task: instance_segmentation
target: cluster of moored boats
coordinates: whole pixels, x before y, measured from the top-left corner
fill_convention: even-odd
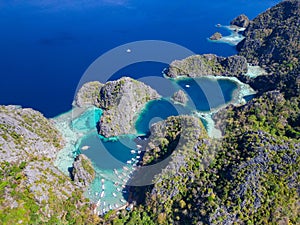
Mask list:
[[[105,185],[105,179],[101,179],[100,187],[100,191],[95,193],[96,198],[99,198],[96,204],[97,207],[94,209],[94,213],[100,215],[102,215],[106,213],[110,210],[118,208],[123,205],[123,206],[127,203],[122,197],[118,200],[117,199],[119,195],[117,193],[127,194],[128,192],[124,183],[125,182],[130,178],[133,171],[134,171],[134,167],[136,167],[139,160],[140,159],[141,149],[142,146],[138,145],[137,146],[137,150],[131,150],[131,154],[137,154],[129,160],[127,162],[127,166],[124,165],[121,170],[113,169],[113,172],[116,178],[111,180],[115,180],[114,184],[115,190],[116,191],[111,193],[111,196],[116,199],[119,203],[111,204],[106,204],[104,197],[105,197],[107,193]]]

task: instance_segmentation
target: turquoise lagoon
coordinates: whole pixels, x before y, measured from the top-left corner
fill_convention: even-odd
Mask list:
[[[76,108],[53,119],[57,127],[63,134],[67,141],[66,146],[58,155],[56,165],[68,175],[74,159],[79,154],[84,154],[91,159],[96,173],[96,178],[87,189],[85,195],[93,202],[97,204],[97,210],[99,214],[105,213],[111,209],[117,208],[125,204],[128,199],[126,184],[132,175],[141,153],[135,140],[139,136],[145,136],[150,134],[150,128],[152,124],[173,115],[191,114],[198,115],[194,112],[203,113],[209,113],[216,109],[223,107],[234,100],[236,101],[236,96],[246,96],[245,87],[241,88],[241,84],[229,78],[203,77],[194,79],[190,78],[169,79],[175,90],[183,90],[188,97],[188,101],[186,105],[176,104],[170,100],[172,96],[163,96],[161,99],[150,101],[140,113],[137,117],[135,125],[136,130],[136,134],[125,135],[109,139],[105,138],[97,133],[97,125],[102,114],[102,110],[94,107],[83,109]],[[213,125],[208,117],[200,117],[204,123],[208,131]],[[82,150],[84,146],[88,150]]]

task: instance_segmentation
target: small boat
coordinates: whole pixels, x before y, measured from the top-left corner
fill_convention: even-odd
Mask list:
[[[118,204],[114,204],[115,208],[118,208],[120,206]]]
[[[114,172],[117,176],[118,175],[118,171],[115,169],[114,168]]]
[[[107,205],[106,204],[105,200],[103,203],[103,206]]]
[[[123,166],[123,169],[127,171],[129,169],[127,167]]]
[[[187,84],[187,85],[184,86],[188,88],[191,86]]]
[[[98,193],[98,192],[96,192],[95,194],[97,197]]]
[[[105,193],[104,192],[103,190],[101,193],[101,196],[99,197],[103,198]]]
[[[129,160],[128,159],[127,164],[131,164],[132,162],[133,161]]]
[[[117,196],[114,192],[112,193],[113,197],[116,197]]]
[[[101,179],[101,182],[104,183],[106,181],[103,179]]]
[[[123,185],[122,184],[122,188],[125,188],[127,186]]]
[[[143,147],[141,145],[137,145],[137,148],[141,149],[139,148]]]
[[[104,183],[102,186],[102,190],[106,189],[105,188]]]
[[[140,159],[140,156],[136,156],[137,159]]]
[[[136,167],[138,165],[135,163],[131,166]]]
[[[117,188],[117,191],[120,192],[122,190],[119,188]]]
[[[131,53],[132,50],[128,48],[126,51],[127,53]]]
[[[119,200],[123,203],[125,203],[127,202],[123,199],[121,199]]]
[[[120,184],[118,182],[114,182],[114,185],[117,186]]]
[[[131,150],[131,153],[134,154],[137,152],[135,150]]]
[[[139,150],[138,153],[139,155],[141,152],[141,150]]]
[[[100,207],[100,202],[101,204],[100,200],[101,199],[99,199],[96,204],[98,208],[99,205]]]
[[[112,207],[110,203],[109,205],[109,209],[112,210]]]
[[[127,193],[127,190],[123,190],[122,193]]]
[[[89,146],[84,146],[80,149],[83,150],[87,150],[91,147]]]

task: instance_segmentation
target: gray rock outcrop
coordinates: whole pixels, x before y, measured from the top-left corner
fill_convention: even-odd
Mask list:
[[[106,137],[111,137],[135,132],[134,125],[136,117],[148,101],[160,98],[160,95],[153,89],[149,86],[143,83],[127,77],[124,77],[118,80],[108,82],[101,88],[100,95],[100,107],[104,110],[101,119],[99,127],[99,133]]]
[[[175,102],[173,103],[177,103],[185,105],[187,103],[188,99],[188,98],[185,92],[181,90],[180,90],[176,92],[175,92],[173,96],[170,98]]]
[[[92,182],[95,177],[95,172],[94,170],[91,162],[85,155],[81,154],[77,156],[73,164],[73,168],[72,173],[73,179],[75,184],[80,187],[86,187]]]
[[[245,28],[249,25],[250,21],[248,17],[246,15],[242,14],[232,20],[230,23],[230,25],[232,25],[240,27]]]
[[[222,38],[222,34],[218,32],[215,33],[208,39],[213,40],[220,40]]]
[[[82,107],[95,106],[99,106],[99,97],[100,91],[103,86],[103,84],[97,81],[92,81],[94,82],[89,82],[84,84],[79,90],[77,93],[77,94],[73,103],[74,106]]]
[[[16,106],[0,106],[0,161],[16,162],[21,161],[29,161],[32,157],[54,159],[63,142],[62,137],[58,130],[54,127],[52,123],[48,120],[40,113],[31,109],[26,109]]]
[[[171,63],[167,72],[167,76],[174,78],[179,76],[198,77],[207,75],[230,76],[235,76],[237,77],[246,73],[248,69],[247,68],[247,62],[245,58],[240,56],[221,57],[213,54],[206,54],[202,55],[194,55],[182,60],[176,60]]]

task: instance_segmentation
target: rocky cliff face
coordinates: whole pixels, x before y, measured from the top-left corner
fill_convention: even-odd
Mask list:
[[[34,157],[41,158],[46,157],[44,158],[54,159],[58,150],[62,145],[63,140],[61,135],[47,119],[40,113],[31,109],[25,109],[15,106],[0,106],[0,161],[16,162],[27,161]]]
[[[182,60],[176,60],[171,63],[169,68],[167,72],[167,76],[174,78],[181,76],[196,77],[208,75],[215,75],[234,76],[238,77],[243,74],[247,73],[247,62],[245,58],[240,56],[231,56],[226,58],[224,57],[217,56],[213,54],[205,54],[203,55],[194,55]]]
[[[100,96],[100,91],[103,86],[104,85],[97,81],[93,81],[95,82],[90,82],[86,83],[81,87],[76,95],[75,100],[73,103],[74,106],[82,107],[95,106],[99,106]]]
[[[289,1],[284,1],[256,17],[253,21],[252,20],[244,33],[245,39],[237,45],[237,49],[241,52],[239,54],[247,58],[248,62],[268,68],[270,71],[275,72],[279,69],[282,73],[291,70],[299,65],[300,43],[300,2],[297,0],[287,0]]]
[[[125,77],[116,81],[112,81],[108,82],[101,88],[100,95],[100,107],[104,110],[103,115],[100,122],[99,129],[99,133],[105,137],[109,137],[116,136],[129,133],[134,132],[134,125],[135,119],[138,114],[142,109],[148,101],[155,99],[160,98],[160,95],[154,90],[150,87],[141,82],[132,79],[127,77]]]
[[[72,174],[74,182],[77,186],[85,188],[86,187],[92,182],[95,177],[95,172],[91,162],[85,155],[84,155],[81,154],[77,156],[73,164],[73,167]]]
[[[232,20],[230,23],[230,25],[231,25],[244,28],[248,27],[248,26],[250,22],[249,18],[246,15],[242,14]]]
[[[51,122],[42,116],[42,114],[31,109],[25,109],[15,106],[0,106],[0,193],[1,197],[0,204],[0,223],[7,224],[36,224],[45,223],[54,224],[67,223],[71,218],[77,221],[87,220],[92,215],[88,210],[88,203],[82,195],[82,191],[77,188],[68,177],[55,167],[53,163],[57,153],[63,145],[63,141],[61,135]]]

